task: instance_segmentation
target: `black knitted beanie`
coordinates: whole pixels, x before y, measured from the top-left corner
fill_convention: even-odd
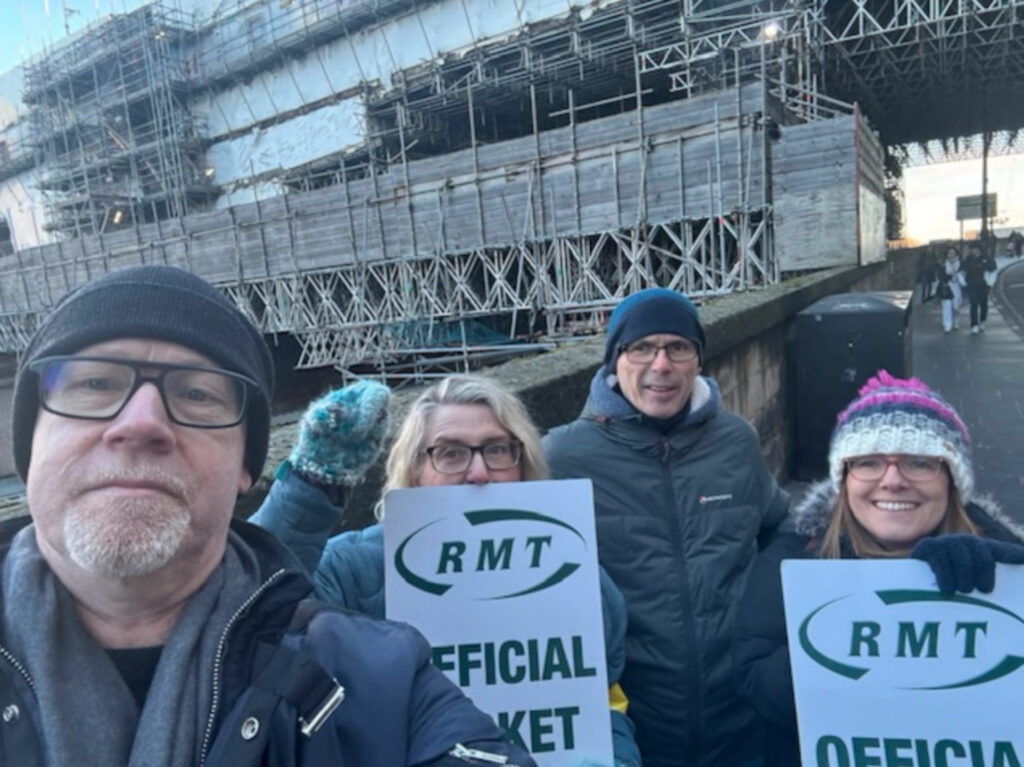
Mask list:
[[[27,368],[32,361],[46,356],[75,353],[90,345],[119,338],[143,338],[177,343],[203,354],[227,370],[245,375],[258,382],[258,388],[249,392],[246,420],[246,467],[254,481],[260,476],[267,453],[269,434],[269,413],[274,383],[274,370],[270,351],[258,329],[222,293],[202,279],[182,269],[166,266],[140,266],[112,272],[65,295],[32,337],[20,361],[16,375],[13,405],[13,448],[16,468],[23,481],[27,476],[31,455],[33,434],[40,403],[38,376]]]

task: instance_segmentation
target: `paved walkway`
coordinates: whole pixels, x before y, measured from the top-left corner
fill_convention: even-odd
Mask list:
[[[972,434],[977,489],[989,494],[1014,518],[1024,523],[1024,353],[1021,318],[1024,314],[1024,291],[1012,287],[1024,281],[1024,261],[999,258],[1000,280],[990,296],[990,310],[985,332],[974,335],[970,333],[967,303],[960,309],[960,329],[947,335],[942,331],[939,302],[935,300],[922,304],[916,296],[911,314],[912,334],[912,368],[915,375],[940,392],[957,408]]]

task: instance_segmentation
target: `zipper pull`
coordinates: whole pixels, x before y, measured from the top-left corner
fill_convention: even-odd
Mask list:
[[[460,743],[456,743],[448,753],[453,757],[458,758],[471,763],[475,761],[495,764],[506,765],[508,762],[508,757],[503,755],[491,753],[475,749],[470,749]]]

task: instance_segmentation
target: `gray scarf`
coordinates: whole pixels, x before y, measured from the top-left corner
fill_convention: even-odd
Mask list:
[[[3,619],[7,648],[23,662],[33,681],[40,709],[47,762],[54,765],[84,764],[137,767],[191,767],[199,762],[200,746],[212,704],[213,666],[220,636],[234,612],[260,585],[255,557],[241,539],[231,532],[223,562],[188,601],[164,647],[143,710],[139,710],[125,682],[108,655],[82,628],[70,594],[51,572],[36,545],[33,525],[15,535],[3,566]]]

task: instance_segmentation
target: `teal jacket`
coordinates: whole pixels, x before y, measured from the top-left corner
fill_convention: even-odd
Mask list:
[[[321,490],[301,480],[284,464],[262,505],[249,521],[269,530],[290,547],[312,574],[316,596],[324,601],[377,618],[383,618],[385,613],[383,543],[381,526],[376,525],[330,537],[330,532],[339,520],[340,511]],[[606,572],[600,569],[608,681],[609,685],[615,685],[623,674],[625,661],[626,605],[623,596]],[[640,767],[641,761],[630,721],[620,710],[611,709],[611,722],[615,763],[624,767]]]

